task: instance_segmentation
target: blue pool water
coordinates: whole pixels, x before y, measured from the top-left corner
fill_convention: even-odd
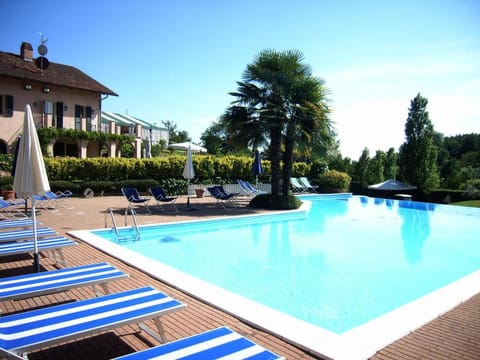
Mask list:
[[[135,240],[135,233],[131,228],[121,230],[123,240],[119,241],[112,230],[97,230],[93,233],[172,267],[270,307],[339,334],[352,329],[480,269],[480,213],[479,209],[380,199],[354,196],[348,199],[339,200],[310,197],[312,207],[308,213],[280,214],[141,227],[140,239]]]

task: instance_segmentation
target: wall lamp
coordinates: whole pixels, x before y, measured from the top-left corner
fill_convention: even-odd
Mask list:
[[[50,88],[46,87],[43,87],[42,90],[43,93],[47,93],[47,95],[50,91]]]
[[[26,90],[30,91],[32,89],[32,85],[30,84],[25,84],[24,86],[24,90]]]

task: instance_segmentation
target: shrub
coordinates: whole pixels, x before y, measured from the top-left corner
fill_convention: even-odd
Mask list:
[[[75,194],[80,192],[81,188],[80,184],[69,181],[57,180],[52,180],[54,181],[49,181],[49,184],[52,192],[57,192],[59,191],[64,192],[68,190]]]
[[[301,201],[296,197],[290,193],[287,197],[281,196],[274,196],[271,194],[262,194],[255,197],[250,201],[249,206],[255,208],[270,210],[290,210],[297,209],[301,206]]]
[[[321,191],[325,192],[332,191],[344,191],[348,190],[351,182],[351,178],[348,174],[334,170],[329,170],[320,175],[316,181],[319,186]]]

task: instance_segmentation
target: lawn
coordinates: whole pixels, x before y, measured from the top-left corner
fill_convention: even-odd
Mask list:
[[[474,207],[480,207],[480,200],[470,200],[468,201],[464,201],[452,203],[450,204],[453,205],[465,206]]]

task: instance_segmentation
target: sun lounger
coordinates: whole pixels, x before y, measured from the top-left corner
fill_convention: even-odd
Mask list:
[[[20,210],[19,207],[20,205],[24,206],[25,204],[25,200],[15,201],[8,201],[1,199],[0,200],[0,219],[9,220],[13,220],[17,219],[26,218],[26,217],[25,213]]]
[[[117,358],[114,360],[135,360],[156,359],[160,360],[189,358],[188,359],[244,359],[267,360],[284,358],[266,349],[243,336],[233,331],[227,327],[221,327],[216,329],[175,341],[148,349]]]
[[[122,187],[121,190],[122,193],[127,200],[128,202],[128,206],[135,205],[143,204],[148,214],[149,213],[150,215],[150,210],[148,207],[148,203],[151,199],[148,197],[143,197],[139,194],[137,189],[134,187]]]
[[[113,294],[98,297],[19,313],[0,317],[0,348],[21,355],[43,347],[60,343],[70,340],[92,335],[133,323],[138,323],[142,329],[160,341],[165,342],[165,334],[159,318],[164,315],[183,309],[185,305],[151,287],[145,287]],[[158,332],[145,326],[142,321],[154,318]]]
[[[247,181],[244,181],[245,186],[253,193],[256,195],[262,194],[266,194],[266,192],[258,189],[256,188]]]
[[[33,224],[32,219],[28,218],[24,218],[26,219],[10,220],[6,220],[0,221],[0,230],[16,228],[29,228],[33,226]],[[37,221],[36,222],[37,226],[41,225],[41,222]]]
[[[293,192],[297,193],[304,192],[308,192],[308,190],[305,186],[301,184],[297,178],[291,177],[290,180],[290,188],[291,188]]]
[[[0,278],[0,301],[15,299],[15,300],[64,291],[77,287],[88,286],[92,286],[97,296],[101,296],[96,287],[97,284],[101,286],[105,294],[109,293],[107,283],[111,281],[125,278],[129,276],[106,262],[100,263],[67,268],[4,278]]]
[[[226,208],[224,204],[231,201],[234,196],[236,196],[235,194],[231,193],[229,194],[222,191],[220,189],[217,185],[212,187],[208,187],[207,189],[209,192],[217,201],[216,203],[224,208]]]
[[[153,187],[149,188],[149,191],[154,198],[161,207],[160,207],[163,212],[166,212],[164,208],[165,205],[171,205],[173,211],[178,212],[178,210],[175,204],[177,197],[169,196],[168,196],[163,188],[164,187],[156,186],[158,187]]]
[[[43,252],[47,251],[51,252],[56,262],[66,266],[66,262],[63,253],[62,248],[68,246],[76,245],[76,242],[61,236],[60,237],[50,238],[41,238],[37,240],[37,246],[39,252]],[[12,242],[4,243],[0,243],[0,257],[34,252],[34,240],[27,240],[29,241]]]
[[[300,177],[298,179],[300,183],[301,184],[310,192],[317,192],[318,190],[318,186],[316,185],[312,185],[308,179],[307,177]]]
[[[22,230],[0,231],[0,242],[9,242],[13,241],[29,239],[33,239],[34,235],[33,233],[33,229],[24,229]],[[41,227],[37,229],[37,238],[54,235],[59,235],[56,231],[48,227]]]

